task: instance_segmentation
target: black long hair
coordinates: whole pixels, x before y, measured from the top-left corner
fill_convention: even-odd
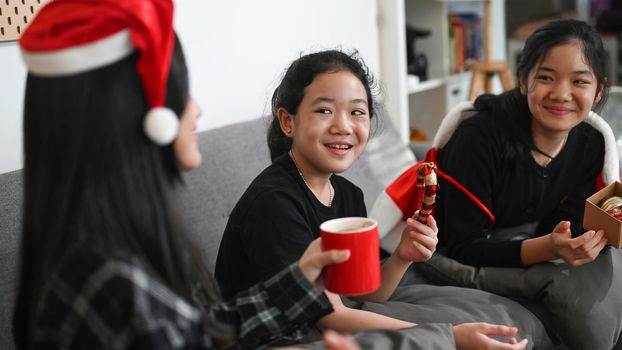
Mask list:
[[[20,254],[19,290],[14,318],[15,338],[19,348],[27,348],[30,334],[34,325],[36,308],[42,296],[43,285],[68,249],[79,243],[114,251],[124,251],[141,260],[149,270],[163,280],[175,292],[193,304],[193,287],[200,283],[212,301],[218,299],[217,285],[204,267],[199,253],[189,241],[186,231],[172,205],[173,186],[180,178],[172,145],[161,147],[151,142],[143,132],[142,123],[148,107],[141,83],[136,71],[137,53],[114,64],[78,75],[49,78],[27,75],[24,117],[24,200]],[[176,40],[167,86],[167,106],[181,116],[189,95],[188,73],[180,42]],[[217,341],[230,336],[220,324],[211,324],[207,330]]]
[[[602,93],[603,97],[593,106],[596,111],[604,105],[607,81],[606,74],[606,53],[599,33],[587,23],[577,20],[564,20],[552,21],[536,30],[526,41],[520,54],[520,58],[516,68],[516,78],[518,82],[528,82],[529,74],[542,63],[551,48],[571,42],[576,42],[580,44],[585,60],[592,69],[597,80],[597,94]],[[475,109],[479,111],[491,111],[495,117],[492,122],[502,145],[502,158],[511,163],[518,155],[535,150],[546,155],[543,151],[539,150],[533,142],[531,132],[531,122],[532,116],[528,106],[527,96],[520,92],[520,86],[499,95],[486,94],[477,98],[474,103]]]
[[[272,160],[289,151],[293,141],[284,134],[280,127],[278,116],[278,109],[283,108],[293,115],[297,114],[298,108],[304,97],[306,87],[312,83],[316,76],[329,72],[349,71],[360,80],[365,89],[369,108],[370,119],[376,117],[376,103],[373,98],[377,92],[377,86],[375,80],[366,65],[360,57],[357,51],[348,54],[338,50],[327,50],[304,55],[294,61],[285,72],[280,84],[273,93],[271,106],[272,120],[268,131],[267,140]]]

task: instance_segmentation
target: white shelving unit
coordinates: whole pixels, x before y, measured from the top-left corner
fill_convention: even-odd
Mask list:
[[[456,74],[450,74],[450,64],[448,24],[448,14],[452,12],[477,12],[483,17],[483,0],[378,0],[378,25],[380,72],[380,77],[384,90],[383,99],[387,110],[403,141],[409,141],[410,126],[415,126],[429,137],[433,137],[443,117],[452,105],[467,99],[471,74],[467,72]],[[428,60],[428,80],[409,87],[407,76],[406,45],[405,31],[407,25],[431,30],[431,35],[426,38],[419,39],[416,44],[417,52],[425,53]],[[492,46],[494,58],[504,60],[506,51],[505,40],[504,0],[491,0],[492,21],[494,30]]]

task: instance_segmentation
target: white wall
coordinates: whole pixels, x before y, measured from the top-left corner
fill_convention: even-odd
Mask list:
[[[22,164],[21,149],[22,151],[22,120],[21,116],[22,112],[23,94],[26,72],[21,62],[17,45],[13,42],[7,43],[0,43],[0,173],[2,173],[16,169],[21,168]]]
[[[190,69],[192,93],[203,108],[203,117],[198,125],[201,130],[255,118],[269,111],[268,102],[282,72],[300,53],[339,46],[345,49],[357,48],[372,70],[377,71],[376,26],[376,0],[176,0],[177,9],[175,24],[185,50]],[[22,167],[21,146],[21,118],[25,71],[22,65],[16,43],[0,44],[0,174]]]

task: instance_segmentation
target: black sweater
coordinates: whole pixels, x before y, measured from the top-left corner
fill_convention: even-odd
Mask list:
[[[215,270],[216,276],[225,297],[230,296],[268,278],[300,258],[310,242],[319,236],[319,227],[322,222],[335,218],[349,216],[367,216],[362,191],[357,187],[341,176],[333,175],[330,180],[335,190],[332,206],[327,208],[319,201],[305,184],[288,154],[275,159],[273,164],[256,177],[236,205],[228,221],[219,249]]]
[[[501,155],[501,141],[506,136],[495,131],[491,113],[480,112],[461,123],[448,143],[437,155],[439,168],[465,186],[491,210],[496,220],[493,225],[485,214],[452,185],[440,179],[439,184],[436,216],[439,227],[439,246],[445,249],[447,255],[463,263],[478,266],[522,266],[520,255],[522,239],[509,240],[500,238],[496,233],[498,229],[519,226],[527,223],[539,222],[535,236],[549,234],[560,220],[570,220],[573,235],[583,234],[582,222],[585,201],[595,190],[597,176],[602,170],[604,155],[604,142],[602,134],[586,123],[581,123],[570,132],[564,148],[545,168],[537,164],[529,152],[520,155],[513,161],[504,160]]]

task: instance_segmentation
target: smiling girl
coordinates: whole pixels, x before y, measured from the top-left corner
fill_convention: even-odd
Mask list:
[[[371,92],[373,84],[365,66],[357,56],[330,50],[303,56],[291,64],[272,98],[273,120],[268,133],[268,143],[273,163],[255,178],[235,207],[230,217],[221,242],[216,265],[216,275],[225,296],[233,295],[298,259],[308,244],[319,236],[319,225],[332,218],[367,215],[362,191],[348,180],[336,174],[347,170],[364,150],[376,112]],[[382,266],[382,285],[376,292],[356,298],[357,300],[385,303],[394,292],[404,273],[412,263],[429,259],[435,250],[437,229],[434,218],[430,216],[426,225],[410,219],[402,234],[400,244]],[[326,292],[334,311],[320,319],[316,324],[319,328],[350,332],[372,329],[401,329],[416,326],[413,322],[345,305],[339,295]],[[517,333],[517,328],[479,323],[468,323],[446,328],[458,347],[473,346],[477,348],[520,349],[526,346],[527,338],[519,342],[513,338]],[[486,307],[490,305],[490,295],[465,292],[463,297]],[[507,342],[494,340],[489,335],[507,336]],[[405,301],[395,308],[410,309]],[[418,316],[416,310],[408,315],[412,320]]]
[[[517,70],[519,87],[497,96],[483,95],[474,102],[476,114],[461,123],[447,144],[438,154],[439,167],[467,188],[490,209],[496,220],[492,223],[484,212],[453,186],[440,180],[437,206],[440,244],[449,256],[463,263],[478,266],[518,267],[561,258],[574,267],[595,260],[607,242],[602,231],[587,231],[582,228],[584,202],[597,189],[597,178],[603,169],[605,149],[603,134],[585,121],[590,111],[603,103],[606,90],[605,62],[606,56],[599,34],[587,24],[576,20],[565,20],[551,23],[539,29],[526,41]]]
[[[237,204],[230,218],[221,243],[216,266],[216,275],[220,282],[224,295],[231,295],[284,265],[299,258],[302,248],[318,237],[320,224],[328,219],[350,216],[367,216],[361,189],[336,174],[347,170],[363,151],[369,136],[370,125],[374,112],[367,74],[360,62],[336,50],[307,55],[294,63],[273,95],[273,122],[269,131],[269,141],[273,164],[257,177]],[[435,219],[430,218],[427,226],[412,220],[405,232],[402,247],[383,266],[383,282],[381,288],[373,294],[374,299],[386,301],[413,260],[423,261],[429,258],[435,249],[437,240]],[[383,324],[383,328],[404,328],[414,324],[370,313],[367,318],[354,318],[336,328],[343,331],[366,329]],[[322,321],[328,328],[334,328],[333,315]],[[338,296],[329,294],[332,304],[342,306]]]

